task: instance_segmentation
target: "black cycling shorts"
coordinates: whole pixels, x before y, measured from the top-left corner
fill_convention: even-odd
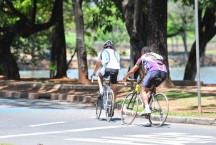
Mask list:
[[[110,75],[110,80],[111,84],[117,84],[118,83],[117,78],[119,70],[120,69],[117,69],[105,68],[105,74],[104,72],[103,76],[101,72],[99,72],[99,75],[105,78],[108,78]]]

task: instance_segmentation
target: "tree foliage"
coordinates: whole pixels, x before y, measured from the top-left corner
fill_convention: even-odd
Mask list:
[[[12,79],[18,79],[20,78],[19,73],[19,68],[18,68],[16,60],[15,60],[10,47],[11,47],[12,42],[14,41],[17,36],[22,36],[20,37],[26,38],[33,34],[41,31],[47,29],[52,26],[56,19],[55,15],[57,14],[58,9],[56,1],[54,2],[50,17],[47,17],[48,19],[42,23],[36,23],[37,5],[38,0],[32,0],[33,4],[32,9],[28,9],[33,13],[26,13],[26,9],[18,10],[21,9],[25,4],[27,8],[28,6],[29,8],[29,1],[24,1],[27,2],[21,1],[20,5],[17,4],[18,0],[11,1],[7,0],[4,0],[1,4],[0,11],[4,16],[6,18],[6,22],[2,23],[0,27],[0,36],[1,34],[0,41],[0,54],[1,60],[0,60],[3,65],[7,78]],[[52,2],[51,0],[48,2]],[[48,8],[50,7],[49,5]]]
[[[82,6],[84,20],[85,48],[88,54],[96,56],[97,52],[93,47],[101,45],[106,39],[112,39],[117,46],[126,43],[130,43],[137,57],[140,55],[139,50],[143,45],[166,47],[164,39],[166,36],[166,32],[162,30],[165,23],[165,21],[162,22],[160,18],[165,18],[165,10],[152,0],[146,0],[142,1],[138,0],[133,1],[123,0],[84,0]],[[36,59],[44,57],[51,44],[50,38],[52,29],[48,29],[57,22],[56,17],[59,11],[54,11],[55,8],[54,3],[59,0],[47,0],[0,0],[0,53],[1,69],[5,67],[8,72],[16,72],[13,68],[9,68],[10,65],[15,65],[14,56],[17,58],[25,58],[25,55],[29,54],[33,56],[33,63]],[[194,15],[193,11],[194,5],[194,0],[171,0],[176,4],[168,9],[169,15],[169,20],[167,26],[168,36],[186,35],[188,31],[193,31],[194,27],[193,20]],[[215,23],[216,20],[215,15],[216,3],[211,0],[199,0],[200,45],[200,56],[203,56],[206,44],[212,39],[216,32]],[[75,18],[71,0],[65,0],[63,5],[64,15],[64,24],[66,33],[75,34]],[[190,54],[185,75],[185,79],[194,79],[195,70],[194,63],[195,46],[193,44]],[[76,41],[76,35],[71,39],[75,39],[72,43],[67,42],[71,50],[75,51]],[[155,49],[156,51],[160,52],[166,56],[166,52]],[[168,1],[162,0],[160,2],[165,5]],[[11,59],[7,60],[5,56],[6,53]],[[154,32],[152,26],[158,26]],[[11,73],[10,76],[15,76],[15,74]],[[8,62],[2,65],[3,61]],[[157,17],[161,14],[161,17]]]
[[[120,45],[122,41],[123,42],[128,42],[129,38],[126,32],[125,25],[122,20],[121,14],[119,10],[114,4],[112,1],[108,0],[105,0],[101,1],[94,1],[94,5],[86,5],[85,9],[84,10],[85,24],[85,28],[87,32],[90,32],[91,36],[90,34],[89,36],[94,38],[94,41],[105,41],[108,39],[112,39],[116,45]],[[95,33],[91,33],[92,31]]]
[[[198,13],[199,32],[199,54],[201,59],[204,55],[207,43],[215,36],[216,32],[216,14],[215,16],[216,10],[216,5],[215,1],[208,0],[202,1],[200,0],[198,4],[199,4]],[[191,48],[188,60],[185,71],[184,76],[184,80],[195,80],[196,72],[196,67],[197,69],[196,62],[196,42],[195,40]],[[193,6],[193,4],[190,0],[189,2],[190,2],[189,4]]]
[[[183,31],[181,30],[190,31],[195,31],[193,30],[194,26],[194,15],[193,10],[191,6],[184,5],[181,1],[176,1],[174,4],[171,0],[169,3],[168,12],[168,20],[167,29],[168,37],[170,37],[178,35]]]

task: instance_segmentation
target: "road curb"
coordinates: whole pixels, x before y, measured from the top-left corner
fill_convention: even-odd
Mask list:
[[[166,122],[175,123],[179,123],[190,124],[203,125],[216,126],[216,119],[203,118],[199,118],[185,117],[180,117],[168,116]]]
[[[9,98],[18,98],[35,99],[42,99],[59,100],[64,100],[68,102],[79,103],[92,103],[92,104],[96,102],[96,98],[94,98],[90,96],[75,95],[58,93],[38,93],[26,92],[22,92],[7,90],[0,90],[0,96],[3,96]]]

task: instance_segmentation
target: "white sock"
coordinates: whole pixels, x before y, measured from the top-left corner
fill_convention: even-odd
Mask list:
[[[145,105],[145,108],[148,109],[149,109],[149,105]]]

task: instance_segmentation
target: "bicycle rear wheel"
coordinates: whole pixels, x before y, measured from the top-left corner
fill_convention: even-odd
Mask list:
[[[114,111],[113,113],[114,109],[114,94],[112,90],[108,91],[110,92],[107,92],[106,96],[107,94],[107,104],[105,109],[106,115],[106,119],[109,123],[110,122],[114,114],[113,115]]]
[[[100,117],[102,109],[102,104],[103,102],[102,97],[100,98],[98,98],[96,104],[96,118],[99,119],[100,119]]]
[[[121,117],[124,124],[129,125],[133,122],[137,114],[138,106],[137,94],[133,92],[132,92],[128,94],[124,100],[122,104],[121,113]]]
[[[152,126],[154,127],[158,127],[162,125],[163,125],[167,118],[169,110],[169,107],[168,100],[165,94],[161,93],[159,93],[154,96],[153,97],[150,102],[150,109],[152,110],[149,120]]]

